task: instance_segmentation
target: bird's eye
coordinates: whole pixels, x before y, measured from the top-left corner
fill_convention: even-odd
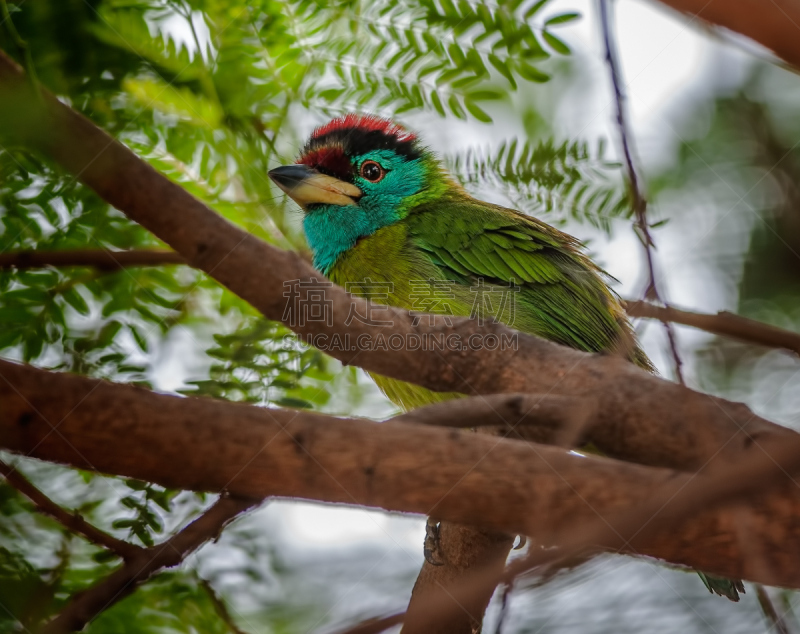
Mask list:
[[[382,180],[386,173],[386,172],[376,161],[365,161],[360,168],[360,175],[368,181],[376,183]]]

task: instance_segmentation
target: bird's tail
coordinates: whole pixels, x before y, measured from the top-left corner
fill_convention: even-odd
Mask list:
[[[738,602],[740,598],[738,592],[745,593],[745,589],[741,580],[731,580],[712,576],[698,571],[698,574],[709,591],[718,595],[723,596],[734,602]]]

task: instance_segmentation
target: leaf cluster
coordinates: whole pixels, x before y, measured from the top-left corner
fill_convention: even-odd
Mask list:
[[[133,517],[115,519],[112,524],[113,529],[128,529],[130,538],[136,536],[145,546],[150,547],[154,545],[153,533],[157,534],[163,532],[164,526],[159,509],[166,513],[171,513],[171,501],[179,491],[166,489],[153,484],[129,479],[124,482],[131,492],[120,500],[121,505],[133,512]]]
[[[304,103],[328,102],[345,109],[350,104],[399,114],[411,110],[432,110],[440,115],[466,119],[468,114],[480,122],[489,123],[493,119],[481,104],[505,99],[510,91],[517,90],[519,81],[545,83],[551,76],[539,67],[554,54],[569,55],[570,48],[552,32],[552,27],[572,21],[579,16],[575,12],[550,16],[539,29],[531,24],[550,0],[540,0],[530,5],[517,1],[494,6],[483,3],[472,4],[466,0],[420,0],[416,3],[377,2],[351,17],[348,31],[329,45],[330,51],[322,60],[315,56],[314,63],[322,62],[320,80],[335,78],[322,90],[304,94]]]
[[[632,211],[628,195],[620,178],[619,164],[605,158],[605,146],[602,142],[593,148],[583,141],[557,141],[549,139],[536,143],[514,139],[509,142],[503,142],[495,149],[487,151],[469,151],[465,155],[453,157],[449,162],[454,173],[466,186],[477,186],[488,183],[503,191],[518,208],[534,213],[549,213],[555,215],[555,221],[570,219],[588,223],[609,233],[612,219],[629,217]]]
[[[330,393],[326,385],[332,377],[327,368],[328,364],[324,355],[316,349],[306,347],[299,343],[289,330],[275,322],[259,318],[253,318],[245,321],[241,327],[231,334],[213,336],[217,346],[208,350],[208,355],[215,359],[209,371],[209,378],[191,382],[194,388],[183,393],[258,404],[307,409],[323,406],[330,399]]]

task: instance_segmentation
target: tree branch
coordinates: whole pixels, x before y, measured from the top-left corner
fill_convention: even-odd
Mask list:
[[[654,249],[655,245],[647,219],[647,201],[641,190],[632,152],[624,103],[624,97],[616,53],[612,38],[609,11],[610,0],[598,0],[601,26],[607,62],[616,105],[616,120],[624,162],[627,171],[629,191],[635,218],[634,227],[644,249],[647,267],[647,284],[643,298],[655,301],[659,304],[667,305],[663,298],[656,278]],[[677,378],[683,386],[685,382],[682,371],[682,361],[678,352],[674,329],[669,321],[663,321],[663,325],[666,332]]]
[[[15,268],[19,270],[52,266],[56,267],[83,266],[112,271],[135,266],[157,266],[177,264],[186,264],[185,258],[173,251],[161,250],[146,250],[112,251],[104,249],[76,249],[74,250],[37,251],[20,251],[5,253],[0,253],[0,269],[9,268]]]
[[[439,525],[440,547],[437,556],[443,565],[435,566],[425,561],[414,586],[401,634],[470,634],[480,627],[483,615],[495,590],[494,586],[486,585],[483,593],[471,596],[469,602],[459,602],[450,619],[432,625],[423,608],[432,597],[439,596],[442,602],[450,600],[449,588],[477,567],[488,570],[493,578],[502,570],[514,539],[512,535],[442,521]],[[451,427],[478,427],[485,433],[493,431],[502,435],[569,447],[579,442],[594,410],[592,399],[577,399],[561,396],[519,394],[515,395],[493,395],[454,400],[427,406],[394,418],[392,422],[404,422]]]
[[[205,591],[220,618],[225,624],[231,632],[231,634],[248,634],[238,627],[230,613],[223,599],[219,597],[214,589],[208,581],[204,579],[200,579],[200,585]]]
[[[588,443],[588,432],[596,422],[597,404],[594,398],[574,398],[544,394],[504,394],[466,398],[432,404],[394,417],[391,421],[397,423],[410,423],[443,427],[462,428],[495,427],[500,434],[551,445],[570,448]]]
[[[769,631],[773,631],[777,634],[792,634],[783,616],[776,609],[765,588],[760,584],[754,584],[758,601],[769,627]]]
[[[222,497],[206,512],[164,543],[142,550],[122,567],[86,590],[74,596],[61,613],[43,628],[42,634],[62,634],[81,630],[98,614],[130,594],[139,586],[161,570],[178,565],[190,554],[206,542],[217,537],[225,526],[238,515],[256,505],[256,501]]]
[[[718,335],[725,336],[749,343],[754,343],[768,347],[781,348],[800,354],[800,334],[773,326],[724,311],[713,315],[677,309],[671,306],[661,307],[644,301],[628,300],[624,302],[626,312],[632,317],[655,319],[686,325]]]
[[[279,496],[376,507],[394,511],[433,514],[440,519],[512,534],[535,535],[539,544],[560,544],[573,527],[589,525],[599,517],[612,519],[625,508],[646,508],[661,486],[690,487],[693,475],[599,458],[576,456],[557,448],[435,427],[335,418],[319,414],[157,394],[142,389],[0,361],[0,443],[4,448],[38,458],[157,483],[172,488],[218,492],[223,490],[248,499]],[[659,533],[621,549],[708,571],[715,574],[787,587],[800,587],[800,502],[793,482],[762,494],[746,511],[748,525],[762,549],[738,543],[740,512],[703,509],[667,534]],[[748,464],[751,455],[779,458],[781,449],[800,443],[798,435],[790,432],[779,435],[737,435],[729,443],[736,451],[707,456],[703,472]],[[689,427],[703,427],[700,413],[686,422]],[[677,504],[682,494],[668,504]]]
[[[514,540],[514,536],[497,530],[483,530],[474,524],[468,525],[442,520],[439,525],[440,537],[440,548],[438,553],[443,565],[435,566],[426,561],[423,565],[413,588],[410,601],[403,622],[402,634],[472,634],[481,630],[483,616],[495,590],[495,585],[487,583],[483,588],[483,592],[477,592],[457,602],[453,601],[449,590],[476,569],[485,570],[488,578],[494,579],[503,569]],[[424,607],[430,601],[437,601],[441,606],[448,605],[447,613],[450,617],[432,623]]]
[[[794,475],[800,472],[800,438],[789,443],[772,451],[752,453],[743,464],[718,467],[685,482],[673,481],[664,482],[651,492],[651,496],[640,504],[606,516],[599,514],[584,524],[573,524],[560,535],[558,549],[537,548],[531,550],[527,557],[511,562],[500,575],[487,567],[476,568],[448,589],[447,600],[437,597],[424,598],[417,607],[421,617],[425,618],[430,628],[449,621],[457,614],[457,605],[472,600],[488,587],[513,583],[519,576],[537,571],[549,562],[577,557],[589,547],[618,552],[647,541],[657,534],[669,533],[687,519],[713,508],[732,508],[734,515],[740,515],[734,507],[747,499],[762,495],[776,487],[788,486],[789,495],[796,496]],[[747,545],[751,552],[761,549],[765,556],[764,543],[757,539]],[[764,571],[771,562],[768,556],[758,558]],[[767,606],[764,611],[768,619],[778,617],[777,613],[769,614]],[[404,618],[401,614],[391,618]],[[748,534],[750,541],[755,536]]]
[[[57,504],[37,488],[21,473],[15,468],[0,460],[0,472],[13,487],[33,502],[39,512],[52,518],[64,526],[67,530],[79,534],[89,541],[116,554],[124,560],[128,561],[139,555],[144,549],[136,545],[119,539],[101,530],[90,524],[77,512],[69,512]]]

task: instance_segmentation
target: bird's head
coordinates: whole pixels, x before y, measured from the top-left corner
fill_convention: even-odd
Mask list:
[[[349,114],[316,129],[302,151],[296,164],[275,168],[269,172],[270,178],[304,210],[304,229],[314,255],[315,265],[326,274],[341,254],[355,245],[358,240],[403,219],[418,205],[442,194],[448,187],[437,159],[421,145],[416,136],[394,122],[373,116]]]

